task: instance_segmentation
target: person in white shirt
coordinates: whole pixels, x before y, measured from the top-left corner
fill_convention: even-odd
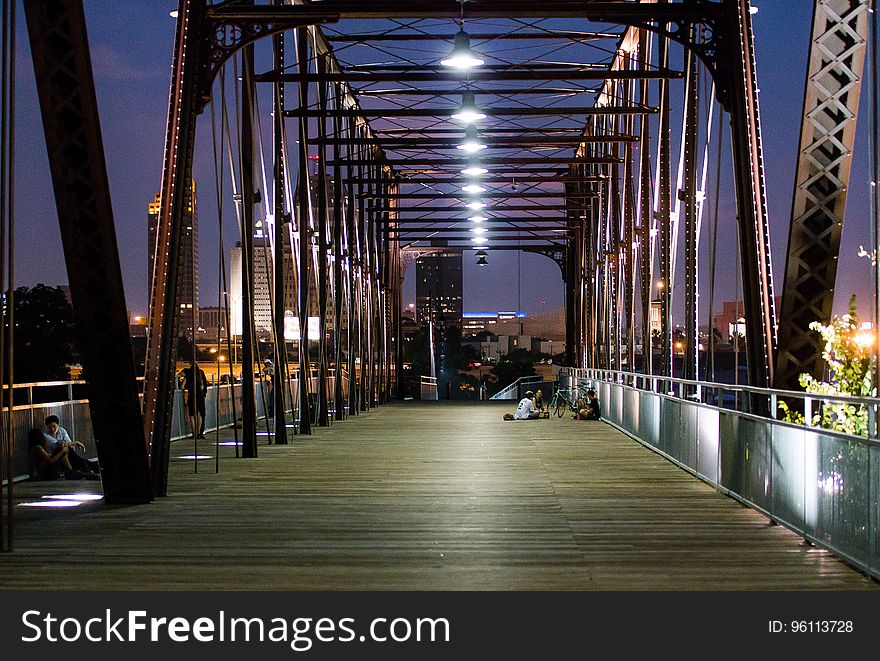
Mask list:
[[[68,448],[67,458],[73,469],[78,471],[95,473],[99,473],[99,463],[95,460],[87,460],[76,453],[75,448],[79,447],[82,451],[86,451],[83,443],[71,439],[65,428],[61,427],[59,418],[53,414],[45,418],[46,429],[44,436],[47,442],[46,450],[51,455],[65,447]]]
[[[534,400],[533,401],[534,393],[531,391],[527,391],[523,399],[521,399],[517,407],[516,413],[514,415],[514,420],[519,420],[534,419],[539,417],[539,413],[535,407]]]

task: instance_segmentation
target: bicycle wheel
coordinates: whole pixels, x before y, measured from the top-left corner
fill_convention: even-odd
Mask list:
[[[565,414],[566,406],[566,402],[565,397],[559,396],[554,399],[556,403],[554,409],[555,414],[560,418]]]

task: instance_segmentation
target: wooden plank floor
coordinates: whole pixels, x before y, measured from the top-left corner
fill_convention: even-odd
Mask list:
[[[231,448],[221,448],[221,474],[207,461],[195,475],[191,461],[173,459],[169,496],[147,506],[109,508],[97,503],[56,510],[16,507],[16,552],[0,556],[0,587],[7,589],[390,589],[763,590],[878,589],[875,582],[721,494],[605,424],[564,420],[502,422],[501,416],[511,405],[435,403],[389,405],[281,446],[260,445],[258,460],[234,460]],[[96,483],[59,481],[16,485],[17,502],[93,488]],[[192,453],[192,441],[175,443],[172,456]],[[202,441],[200,451],[213,456],[213,443]]]

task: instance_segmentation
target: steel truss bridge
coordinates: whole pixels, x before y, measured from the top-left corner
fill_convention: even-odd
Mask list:
[[[143,403],[139,402],[82,6],[78,0],[42,0],[26,3],[26,14],[72,296],[89,387],[92,421],[98,446],[107,503],[144,503],[166,494],[182,277],[181,254],[198,116],[233,92],[238,96],[236,203],[243,246],[243,365],[254,364],[254,244],[256,227],[270,239],[274,254],[273,317],[275,337],[284,337],[284,301],[293,296],[301,330],[296,375],[300,433],[398,398],[401,382],[401,291],[404,268],[419,255],[436,250],[528,250],[556,260],[566,284],[567,359],[572,368],[620,370],[636,352],[637,328],[650,329],[653,283],[670,283],[676,271],[678,231],[684,233],[684,369],[682,379],[698,380],[699,225],[708,211],[706,169],[710,140],[729,140],[738,233],[750,386],[790,390],[802,371],[821,372],[809,322],[830,316],[868,30],[868,0],[817,0],[793,213],[781,310],[775,309],[750,0],[613,1],[433,0],[271,2],[180,0],[174,49]],[[643,333],[644,372],[670,377],[673,363],[672,287],[659,290],[659,334]],[[243,379],[243,454],[257,455],[254,382]],[[455,41],[486,60],[466,73],[439,64]],[[271,126],[271,180],[260,190],[256,157],[262,126]],[[275,410],[285,409],[287,350],[275,354]],[[473,210],[476,197],[461,190],[462,170],[472,168],[486,208]],[[475,132],[450,116],[462,106],[484,116]],[[273,104],[261,126],[257,100],[270,90]],[[275,443],[286,443],[288,431],[280,414],[275,420]],[[457,148],[467,138],[485,146],[470,157]],[[308,318],[317,315],[319,336],[310,338]],[[673,121],[673,103],[683,111],[682,122]]]

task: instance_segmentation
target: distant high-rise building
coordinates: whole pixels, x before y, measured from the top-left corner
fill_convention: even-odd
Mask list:
[[[416,319],[421,324],[427,324],[430,317],[434,322],[444,325],[461,327],[462,323],[463,306],[462,289],[463,285],[462,266],[462,254],[458,252],[438,252],[419,258],[416,263]]]
[[[253,238],[254,248],[254,298],[253,302],[255,331],[259,334],[271,334],[273,326],[272,309],[271,303],[274,284],[273,256],[270,241],[261,233]],[[233,336],[240,336],[242,332],[242,244],[236,241],[231,253],[230,276],[229,288],[230,294],[231,327]],[[294,314],[298,306],[297,274],[289,240],[285,234],[283,268],[285,275],[285,311]],[[312,307],[317,311],[317,305],[313,290]]]
[[[196,183],[192,180],[190,192],[187,202],[187,210],[184,220],[182,243],[181,247],[183,259],[180,276],[181,280],[180,318],[179,333],[184,336],[192,337],[199,318],[198,306],[199,288],[198,230]],[[160,193],[156,193],[152,202],[148,204],[148,285],[151,291],[154,285],[154,268],[160,206]]]

